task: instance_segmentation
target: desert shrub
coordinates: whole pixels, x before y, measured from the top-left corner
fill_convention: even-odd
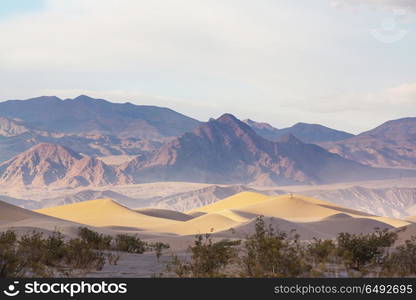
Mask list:
[[[174,273],[179,277],[211,278],[214,277],[227,277],[225,270],[226,267],[235,262],[238,256],[238,252],[236,246],[240,245],[240,241],[222,240],[217,242],[213,242],[209,234],[203,236],[201,235],[196,236],[196,240],[194,241],[194,245],[190,246],[188,250],[191,254],[190,260],[181,260],[176,254],[168,265],[168,271]]]
[[[66,265],[72,268],[77,269],[82,269],[88,271],[94,269],[101,270],[104,265],[106,261],[106,256],[103,252],[97,251],[93,248],[91,244],[82,239],[76,238],[68,241],[65,251],[64,261]]]
[[[327,275],[334,276],[338,269],[335,265],[338,263],[336,252],[336,245],[333,240],[325,240],[314,238],[311,242],[307,243],[305,247],[305,259],[309,264],[313,268],[311,268],[309,276],[314,277],[320,277],[326,274]],[[335,268],[335,270],[332,269]]]
[[[159,262],[162,255],[163,250],[165,249],[169,249],[170,247],[170,245],[165,243],[159,242],[154,242],[156,243],[152,243],[148,244],[148,248],[150,251],[154,251],[156,255],[157,261]]]
[[[34,232],[28,233],[18,238],[13,231],[8,231],[0,234],[0,277],[12,277],[16,278],[25,277],[40,277],[67,276],[74,272],[86,272],[95,269],[100,270],[107,260],[112,262],[116,262],[116,257],[98,250],[94,249],[92,245],[85,240],[79,238],[66,241],[60,233],[55,232],[46,237],[39,233]]]
[[[139,238],[139,237],[126,234],[120,234],[116,236],[115,241],[115,245],[114,249],[120,251],[131,253],[141,254],[145,252],[147,244]]]
[[[391,247],[397,238],[397,233],[386,230],[381,230],[377,229],[375,232],[367,234],[360,234],[340,233],[337,238],[337,255],[342,258],[343,264],[349,269],[365,274],[381,265],[388,254],[387,250]]]
[[[16,234],[12,231],[8,231],[0,234],[0,278],[9,277],[20,277],[23,271],[23,267],[21,261],[17,252],[17,238]]]
[[[45,277],[49,275],[51,271],[47,269],[53,264],[48,265],[47,263],[49,254],[49,250],[47,247],[46,241],[41,233],[32,232],[32,233],[23,235],[18,242],[18,247],[17,251],[21,262],[25,269],[30,273],[39,277]]]
[[[311,270],[311,266],[305,261],[305,250],[299,241],[299,236],[295,234],[292,238],[289,238],[286,233],[276,230],[272,226],[266,227],[264,220],[260,216],[256,221],[254,234],[248,236],[244,242],[243,255],[241,258],[241,276],[246,277],[294,277],[303,275]]]
[[[315,265],[318,264],[325,263],[329,262],[329,261],[331,257],[334,253],[336,249],[336,247],[335,243],[331,240],[325,240],[314,238],[313,241],[306,246],[306,252],[307,256]]]
[[[398,276],[403,277],[416,275],[416,236],[412,236],[410,240],[406,240],[404,244],[397,247],[384,261],[383,266],[383,270],[382,274],[386,276]]]
[[[101,250],[110,250],[112,246],[112,242],[113,238],[109,235],[100,234],[87,228],[88,227],[80,227],[78,233],[79,237],[88,244],[94,249]]]

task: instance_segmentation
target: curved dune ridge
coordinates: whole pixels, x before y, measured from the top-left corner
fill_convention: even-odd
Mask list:
[[[35,212],[28,212],[37,215],[42,214],[53,217],[91,226],[125,230],[156,234],[170,234],[183,236],[208,233],[212,233],[220,235],[229,235],[231,227],[240,236],[254,231],[255,217],[262,216],[274,225],[287,232],[294,229],[305,239],[309,239],[313,237],[332,237],[341,232],[361,233],[371,232],[375,227],[391,229],[409,225],[408,221],[375,216],[317,199],[300,195],[267,196],[259,193],[243,192],[187,213],[152,208],[132,210],[110,199],[101,199],[42,209]]]
[[[214,233],[230,229],[241,224],[225,216],[215,213],[211,213],[200,216],[185,222],[179,223],[172,225],[164,225],[157,227],[155,227],[152,229],[161,232],[167,232],[176,234],[181,235],[193,235],[197,234]]]
[[[5,202],[1,201],[0,202],[0,222],[2,223],[19,221],[27,219],[48,219],[48,217],[42,214],[37,213],[32,211],[21,208]]]
[[[179,221],[187,221],[194,218],[193,216],[183,213],[175,211],[165,209],[149,208],[145,208],[141,209],[135,209],[136,212],[149,216],[160,218],[164,218]]]
[[[69,236],[75,236],[77,233],[77,229],[82,225],[73,222],[42,214],[22,208],[0,201],[0,231],[4,231],[11,229],[19,233],[29,232],[34,230],[48,234],[52,233],[54,231],[59,230],[60,232]]]
[[[216,212],[227,209],[234,209],[239,207],[257,203],[267,200],[271,197],[260,193],[251,192],[242,192],[208,205],[192,210],[186,213],[191,214],[197,212],[209,213]]]
[[[261,215],[282,218],[290,221],[303,223],[306,222],[315,222],[336,214],[343,213],[355,218],[363,218],[375,220],[396,227],[407,226],[409,222],[402,220],[385,217],[374,216],[358,211],[346,208],[341,206],[317,199],[300,195],[282,195],[284,196],[269,197],[269,199],[252,205],[245,206],[241,206],[236,210],[255,215]]]
[[[164,224],[174,224],[176,221],[170,219],[154,217],[146,215],[140,213],[125,207],[111,199],[97,199],[99,200],[94,200],[54,207],[37,210],[36,211],[43,214],[84,224],[99,227],[131,227],[143,230],[151,230],[152,227]]]

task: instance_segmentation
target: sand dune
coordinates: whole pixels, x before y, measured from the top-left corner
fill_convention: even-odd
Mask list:
[[[38,210],[37,212],[47,215],[68,220],[79,223],[99,227],[109,227],[114,226],[133,227],[144,230],[151,230],[153,227],[164,224],[169,225],[175,224],[177,221],[148,216],[129,209],[110,199],[99,199],[72,204]]]
[[[321,221],[323,219],[336,214],[343,213],[355,218],[365,218],[375,220],[396,227],[408,225],[410,223],[405,221],[391,218],[374,216],[358,211],[339,206],[328,202],[300,195],[284,195],[273,197],[269,196],[265,200],[249,205],[238,205],[236,210],[241,213],[249,214],[253,216],[260,215],[285,219],[294,222],[300,222],[300,223]],[[245,203],[245,200],[238,202],[238,195],[235,195],[233,201],[239,204]],[[204,211],[205,207],[200,210]],[[219,203],[218,207],[222,207]]]
[[[398,235],[398,239],[397,239],[395,244],[398,245],[403,244],[407,241],[405,240],[410,240],[415,236],[416,238],[416,224],[410,224],[410,225],[397,229]]]
[[[194,218],[193,216],[183,213],[175,211],[165,209],[149,208],[145,208],[141,209],[136,209],[135,211],[141,214],[153,217],[169,219],[179,221],[187,221]]]
[[[240,207],[249,205],[261,202],[270,199],[271,197],[263,194],[252,192],[242,192],[232,196],[219,201],[212,204],[195,209],[190,211],[189,213],[200,212],[209,213],[216,212],[227,209],[236,209]]]
[[[396,228],[386,223],[381,222],[377,220],[365,218],[355,218],[345,214],[338,214],[326,218],[320,221],[307,223],[303,223],[306,227],[315,231],[327,234],[331,236],[335,236],[342,232],[347,232],[353,234],[358,234],[362,233],[364,234],[372,232],[377,228],[382,229],[391,229]]]
[[[284,219],[269,217],[265,217],[264,219],[266,226],[270,225],[275,229],[282,231],[290,235],[293,230],[295,234],[299,234],[301,239],[310,240],[314,238],[332,238],[333,236],[328,234],[316,231],[302,224],[291,222]],[[221,237],[231,238],[235,237],[240,238],[244,238],[248,235],[254,233],[255,229],[256,220],[250,220],[250,221],[239,225],[233,228],[233,230],[228,230],[216,233],[214,236]]]
[[[412,223],[416,223],[416,216],[410,216],[406,218],[405,219],[405,220]]]
[[[161,232],[169,232],[174,233],[180,235],[191,235],[217,232],[227,230],[235,226],[239,225],[239,223],[231,219],[219,214],[211,213],[213,214],[206,214],[188,221],[179,223],[172,225],[165,225],[158,227],[152,228]]]
[[[49,218],[41,214],[28,210],[12,205],[2,201],[0,201],[0,221],[1,223],[5,223],[19,221],[27,219],[46,219]]]
[[[81,225],[73,222],[45,215],[28,210],[0,201],[0,231],[11,229],[20,234],[21,234],[33,231],[42,232],[46,234],[50,233],[54,231],[58,231],[68,236],[76,236],[78,229]]]
[[[136,210],[129,209],[110,199],[102,199],[38,210],[37,212],[58,218],[92,226],[127,232],[137,232],[146,235],[164,236],[175,235],[183,236],[208,233],[224,236],[230,236],[231,228],[236,231],[236,236],[243,236],[254,231],[255,218],[259,216],[265,216],[265,220],[282,230],[288,232],[295,229],[303,239],[335,237],[339,232],[364,233],[373,231],[375,227],[391,229],[411,224],[406,221],[375,216],[320,200],[300,195],[267,196],[259,193],[243,192],[212,204],[202,207],[187,214],[170,210],[149,208]]]

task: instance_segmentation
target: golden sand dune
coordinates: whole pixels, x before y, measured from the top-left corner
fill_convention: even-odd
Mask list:
[[[408,216],[410,217],[406,217],[405,220],[411,223],[416,223],[416,216]]]
[[[73,236],[77,234],[77,230],[82,225],[69,221],[60,219],[31,211],[0,201],[0,231],[4,231],[10,229],[22,234],[28,232],[35,230],[39,232],[50,233],[57,230],[66,235]]]
[[[319,238],[331,238],[334,236],[332,235],[321,232],[316,231],[305,224],[291,222],[287,220],[279,218],[268,217],[264,217],[264,219],[266,226],[271,225],[275,229],[287,233],[288,235],[295,234],[299,234],[301,239],[312,240],[314,237]],[[235,237],[239,238],[243,238],[255,231],[256,220],[253,219],[249,221],[234,227],[232,231],[230,230],[225,231],[214,234],[214,236],[231,238]]]
[[[227,230],[235,226],[241,225],[237,222],[231,219],[219,214],[212,213],[200,216],[185,222],[178,223],[173,225],[163,225],[152,229],[162,232],[167,232],[174,233],[180,235],[193,235],[197,234],[212,233]]]
[[[226,217],[236,222],[242,223],[247,222],[257,217],[257,215],[250,214],[244,213],[234,210],[223,210],[215,213]]]
[[[9,204],[5,202],[0,201],[0,223],[12,222],[19,221],[27,219],[48,219],[48,217],[38,213],[28,210]]]
[[[353,234],[358,234],[362,233],[364,234],[372,232],[377,228],[382,229],[387,229],[389,230],[395,228],[395,227],[383,222],[376,220],[368,218],[357,217],[352,217],[346,214],[338,214],[325,218],[320,221],[307,223],[303,223],[306,227],[315,231],[327,234],[331,236],[335,236],[342,232],[347,232]]]
[[[162,209],[147,209],[131,210],[110,199],[105,199],[89,201],[57,207],[42,209],[37,212],[58,218],[97,227],[106,227],[114,230],[135,231],[140,230],[143,234],[182,235],[191,235],[209,233],[228,235],[232,227],[241,235],[254,231],[255,217],[263,216],[282,230],[287,231],[294,229],[304,238],[309,239],[313,237],[333,237],[340,232],[363,233],[372,231],[375,227],[386,228],[401,227],[410,223],[405,221],[374,216],[317,199],[299,195],[267,196],[262,194],[249,192],[243,192],[193,211],[188,214]]]
[[[216,212],[228,209],[236,209],[240,207],[249,205],[261,202],[270,199],[271,197],[263,194],[252,192],[242,192],[232,196],[211,204],[209,205],[198,208],[191,211],[189,213],[201,212],[208,213]]]
[[[165,209],[149,208],[144,208],[142,209],[136,209],[135,211],[144,215],[160,218],[171,219],[171,220],[182,221],[187,221],[194,218],[193,216],[183,213],[175,211]]]
[[[243,204],[247,202],[244,196],[242,201],[238,202],[238,195],[234,195],[233,201],[239,205],[233,211],[240,214],[245,213],[253,216],[260,215],[285,219],[294,222],[300,223],[321,221],[323,219],[336,214],[343,213],[355,218],[363,218],[375,220],[396,227],[408,225],[409,223],[405,221],[391,218],[374,216],[358,211],[350,209],[324,201],[300,195],[268,196],[265,200],[249,205],[244,206]],[[198,210],[205,211],[204,207]],[[219,202],[217,207],[222,207]]]
[[[118,226],[139,228],[143,230],[151,230],[151,228],[164,224],[169,225],[175,224],[177,221],[148,216],[129,209],[110,199],[99,199],[88,201],[37,210],[37,212],[47,215],[83,224],[99,227],[107,227]]]

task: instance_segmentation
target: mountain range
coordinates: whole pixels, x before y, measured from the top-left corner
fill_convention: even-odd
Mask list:
[[[321,143],[319,145],[331,152],[338,154],[343,157],[349,159],[374,167],[405,168],[416,169],[416,118],[403,118],[386,122],[372,130],[364,132],[358,135],[341,141]]]
[[[367,179],[378,179],[399,176],[399,171],[371,168],[329,152],[316,145],[304,143],[292,135],[287,135],[274,142],[259,136],[251,127],[229,114],[225,114],[216,120],[212,119],[208,122],[166,144],[159,150],[147,159],[137,158],[119,167],[124,173],[132,175],[132,181],[137,182],[168,181],[185,181],[215,183],[248,183],[265,185],[308,184],[331,183],[342,181],[355,181]]]
[[[62,187],[95,186],[163,181],[180,181],[221,184],[289,185],[294,184],[318,184],[415,176],[416,172],[408,169],[416,169],[415,117],[387,122],[373,130],[355,136],[351,134],[315,124],[299,123],[289,128],[277,129],[266,123],[260,123],[249,120],[241,121],[229,113],[203,123],[166,108],[133,105],[129,103],[120,104],[83,96],[72,99],[62,100],[56,97],[40,97],[22,101],[13,100],[0,103],[0,160],[0,186],[47,186]],[[119,165],[109,165],[98,157],[108,155],[131,155],[131,159]]]
[[[115,135],[119,137],[154,138],[177,136],[198,126],[200,122],[167,108],[154,106],[134,105],[130,103],[114,103],[101,99],[96,99],[82,95],[72,99],[63,100],[57,97],[49,97],[45,96],[26,100],[11,100],[0,103],[0,115],[7,118],[24,120],[30,127],[39,130],[54,131],[73,134],[98,134]]]
[[[306,143],[332,142],[347,139],[353,137],[354,135],[346,132],[333,129],[318,124],[298,123],[290,127],[279,129],[276,128],[267,123],[261,122],[257,122],[247,119],[242,121],[254,129],[256,133],[267,139],[274,141],[285,135],[290,134],[294,135],[299,139]]]

